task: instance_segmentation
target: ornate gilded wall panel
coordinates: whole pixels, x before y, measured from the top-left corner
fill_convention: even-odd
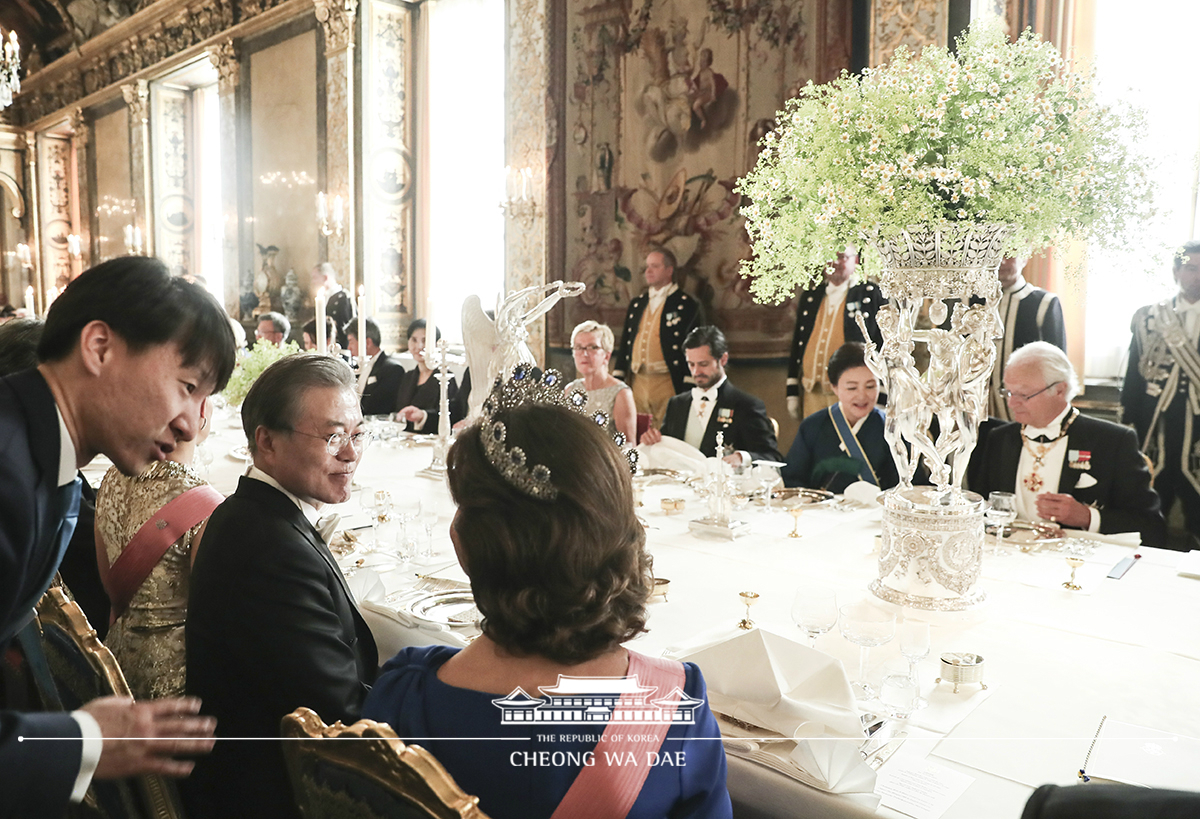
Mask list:
[[[326,190],[330,197],[341,196],[346,203],[343,233],[328,236],[327,259],[338,272],[340,282],[356,295],[359,279],[355,254],[356,174],[354,164],[354,97],[354,58],[357,0],[316,0],[315,12],[324,34],[326,66],[326,142],[325,146]]]
[[[367,310],[379,323],[385,349],[398,349],[403,329],[412,318],[412,296],[414,291],[413,232],[414,167],[412,149],[413,11],[407,6],[375,1],[369,3],[364,59],[363,235],[364,239],[363,278],[367,286]]]
[[[53,289],[55,297],[73,276],[72,258],[69,253],[67,237],[72,231],[72,207],[73,203],[72,180],[72,149],[69,137],[56,134],[41,134],[37,136],[38,168],[37,174],[40,232],[40,297],[47,298],[47,289]]]
[[[619,331],[629,300],[645,288],[642,272],[647,251],[658,244],[669,248],[678,259],[676,281],[703,302],[709,320],[725,330],[736,358],[780,358],[786,355],[794,325],[794,303],[768,307],[754,303],[738,268],[751,251],[738,212],[737,179],[757,162],[757,143],[774,124],[775,112],[809,80],[824,82],[849,66],[851,26],[848,4],[835,0],[768,0],[750,5],[719,0],[640,0],[631,5],[602,0],[568,5],[565,106],[566,270],[569,278],[588,283],[585,293],[549,315],[549,341],[554,346],[567,346],[572,326],[586,319],[601,320]]]
[[[226,308],[232,316],[242,318],[240,298],[243,292],[253,293],[252,272],[248,267],[244,269],[239,260],[238,173],[242,158],[237,151],[239,124],[237,113],[237,93],[241,77],[241,63],[232,40],[210,48],[208,53],[210,61],[218,71],[220,155],[226,158],[221,164],[221,189],[224,230],[222,245],[222,262],[226,275],[224,299]],[[228,275],[236,270],[236,275]]]
[[[79,272],[91,267],[94,256],[93,237],[89,216],[89,204],[92,200],[92,195],[88,169],[92,152],[90,147],[92,130],[89,118],[81,108],[75,108],[69,119],[69,127],[72,134],[72,146],[74,151],[73,172],[73,185],[75,192],[75,205],[73,216],[75,231],[80,237],[80,249],[81,257],[77,264]]]
[[[915,52],[927,45],[947,46],[948,32],[948,0],[872,0],[870,62],[873,67],[889,61],[896,48],[902,44]]]
[[[196,246],[195,223],[195,194],[196,186],[193,142],[194,122],[192,94],[185,90],[155,85],[152,94],[153,128],[152,132],[153,156],[153,203],[156,255],[166,263],[173,273],[182,275],[195,272]]]
[[[548,110],[549,60],[549,31],[544,0],[508,0],[507,75],[508,103],[506,129],[506,162],[512,168],[529,168],[533,173],[533,211],[524,218],[511,217],[507,220],[505,243],[505,289],[511,291],[546,282],[547,255],[546,188],[548,157],[553,153],[554,127],[551,123],[553,109]],[[540,364],[544,364],[545,322],[543,318],[529,325],[528,345]]]
[[[134,221],[134,227],[140,229],[143,242],[142,252],[148,255],[156,255],[151,187],[152,176],[149,137],[150,105],[149,83],[145,80],[139,80],[135,83],[123,85],[121,89],[128,110],[129,120],[131,184],[136,212],[142,217]]]

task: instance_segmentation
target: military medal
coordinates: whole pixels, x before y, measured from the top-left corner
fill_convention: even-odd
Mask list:
[[[1074,409],[1063,422],[1059,434],[1054,439],[1043,443],[1034,443],[1026,435],[1023,427],[1021,431],[1022,445],[1029,453],[1033,459],[1033,466],[1029,474],[1022,479],[1022,483],[1029,492],[1036,494],[1044,487],[1045,481],[1037,472],[1044,466],[1043,459],[1055,443],[1066,436],[1072,423],[1078,412]],[[1034,450],[1034,445],[1038,447],[1037,451]],[[1087,453],[1089,458],[1091,453]]]

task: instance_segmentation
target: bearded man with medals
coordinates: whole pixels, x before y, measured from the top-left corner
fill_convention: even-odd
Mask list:
[[[969,488],[986,496],[995,491],[1014,492],[1019,520],[1048,522],[1063,527],[1107,534],[1137,531],[1144,546],[1165,547],[1166,533],[1159,496],[1151,486],[1151,475],[1133,429],[1080,414],[1070,403],[1079,392],[1078,378],[1064,351],[1046,342],[1033,342],[1012,353],[1004,369],[1004,395],[1015,421],[995,427],[973,459],[968,475]]]

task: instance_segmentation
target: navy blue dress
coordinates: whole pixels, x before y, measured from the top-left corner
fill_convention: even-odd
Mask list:
[[[401,738],[428,749],[466,793],[480,797],[480,808],[494,819],[549,819],[581,769],[585,752],[603,753],[596,743],[605,725],[501,725],[502,711],[492,702],[502,696],[448,685],[437,678],[437,670],[460,649],[444,646],[405,648],[384,666],[364,704],[362,716],[389,724]],[[732,809],[726,786],[726,761],[717,723],[707,705],[705,683],[697,666],[685,662],[685,693],[706,703],[695,711],[695,725],[672,725],[660,751],[660,758],[680,759],[675,754],[682,751],[684,764],[653,766],[627,818],[631,819],[661,819],[665,817],[694,817],[698,819],[732,819]],[[489,741],[490,737],[515,739]]]
[[[840,494],[852,483],[858,480],[858,466],[841,447],[841,441],[827,409],[822,409],[805,418],[800,425],[781,473],[786,486],[825,489]],[[884,413],[875,407],[855,435],[873,468],[880,489],[889,489],[899,482],[898,471],[884,435]]]

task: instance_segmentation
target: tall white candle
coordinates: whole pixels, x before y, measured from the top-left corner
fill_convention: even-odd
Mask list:
[[[367,357],[367,351],[366,347],[367,341],[365,287],[360,285],[358,289],[357,307],[358,319],[358,353],[360,378],[365,378]]]
[[[316,203],[317,209],[317,215],[318,221],[323,222],[327,221],[327,213],[326,194],[323,192],[318,192]]]
[[[36,314],[34,304],[34,289],[32,285],[26,288],[24,302],[25,304],[26,318],[36,318]]]
[[[318,290],[315,301],[316,311],[316,337],[317,353],[320,355],[327,355],[327,342],[326,333],[327,329],[325,288],[323,287]]]

